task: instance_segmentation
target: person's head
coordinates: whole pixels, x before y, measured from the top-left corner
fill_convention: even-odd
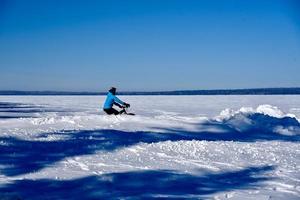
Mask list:
[[[109,90],[109,92],[113,94],[114,96],[116,93],[116,88],[115,87],[111,87]]]

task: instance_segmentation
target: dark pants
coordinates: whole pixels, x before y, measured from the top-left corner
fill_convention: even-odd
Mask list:
[[[118,115],[123,113],[126,111],[124,109],[120,111],[117,110],[113,108],[108,108],[110,109],[103,109],[107,114],[112,115],[110,114]]]

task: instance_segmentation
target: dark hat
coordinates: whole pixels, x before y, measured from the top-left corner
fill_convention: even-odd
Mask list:
[[[115,87],[111,87],[109,90],[109,92],[112,92],[110,93],[115,94],[116,90],[116,88]]]

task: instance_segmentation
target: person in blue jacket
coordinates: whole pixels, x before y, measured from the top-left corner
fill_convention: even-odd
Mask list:
[[[126,113],[125,107],[126,108],[131,107],[129,106],[131,105],[122,101],[117,97],[116,96],[116,89],[115,87],[111,87],[107,95],[103,108],[104,112],[105,112],[110,115],[112,114],[116,115],[124,113]],[[113,105],[115,105],[122,109],[123,110],[119,111],[113,108]]]

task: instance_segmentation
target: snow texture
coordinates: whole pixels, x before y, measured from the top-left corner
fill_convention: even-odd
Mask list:
[[[12,200],[17,199],[138,199],[166,198],[171,199],[300,199],[300,96],[120,96],[124,101],[132,103],[132,110],[137,116],[107,116],[100,110],[104,100],[104,96],[0,96],[0,199]]]

